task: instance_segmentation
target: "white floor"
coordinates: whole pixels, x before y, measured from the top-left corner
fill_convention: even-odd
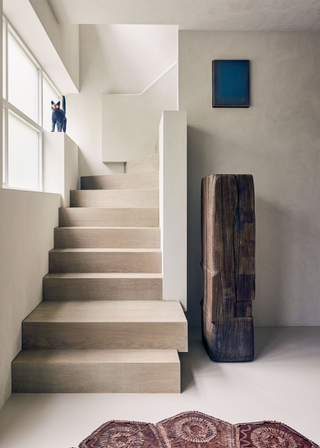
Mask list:
[[[256,328],[255,335],[256,356],[254,362],[237,364],[219,364],[211,362],[203,348],[199,329],[193,329],[190,333],[189,353],[181,355],[183,391],[180,395],[101,394],[77,395],[36,395],[20,394],[12,395],[0,413],[0,448],[64,448],[77,447],[79,443],[100,425],[111,419],[143,421],[153,423],[187,410],[197,410],[232,423],[268,420],[276,420],[285,423],[320,445],[320,327],[288,327],[286,328]]]

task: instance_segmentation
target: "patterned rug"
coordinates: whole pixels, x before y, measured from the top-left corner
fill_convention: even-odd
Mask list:
[[[233,425],[202,413],[193,411],[182,413],[155,424],[124,421],[110,421],[104,424],[83,441],[78,448],[319,448],[319,446],[286,425],[275,421],[266,421]]]

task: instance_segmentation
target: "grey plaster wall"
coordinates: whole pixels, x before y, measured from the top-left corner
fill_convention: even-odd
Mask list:
[[[272,325],[299,326],[320,325],[320,183],[319,170],[320,126],[320,33],[297,33],[275,32],[264,33],[179,31],[179,110],[187,110],[188,120],[188,309],[189,321],[193,324],[200,324],[200,311],[199,302],[202,297],[200,209],[201,178],[210,174],[254,174],[256,199],[256,275],[257,285],[254,315],[256,325]],[[212,91],[212,78],[211,65],[213,59],[243,59],[251,60],[251,107],[247,109],[213,109],[211,105]]]

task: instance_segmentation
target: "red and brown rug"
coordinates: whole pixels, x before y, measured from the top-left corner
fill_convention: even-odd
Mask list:
[[[182,413],[155,424],[124,421],[110,421],[104,424],[79,444],[79,448],[320,448],[316,444],[286,425],[275,421],[266,421],[233,425],[202,413],[193,411]]]

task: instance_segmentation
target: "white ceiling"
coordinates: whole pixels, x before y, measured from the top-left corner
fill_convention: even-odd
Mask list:
[[[56,18],[59,23],[90,24],[160,24],[179,25],[180,29],[189,30],[242,31],[320,31],[320,0],[48,0]]]

